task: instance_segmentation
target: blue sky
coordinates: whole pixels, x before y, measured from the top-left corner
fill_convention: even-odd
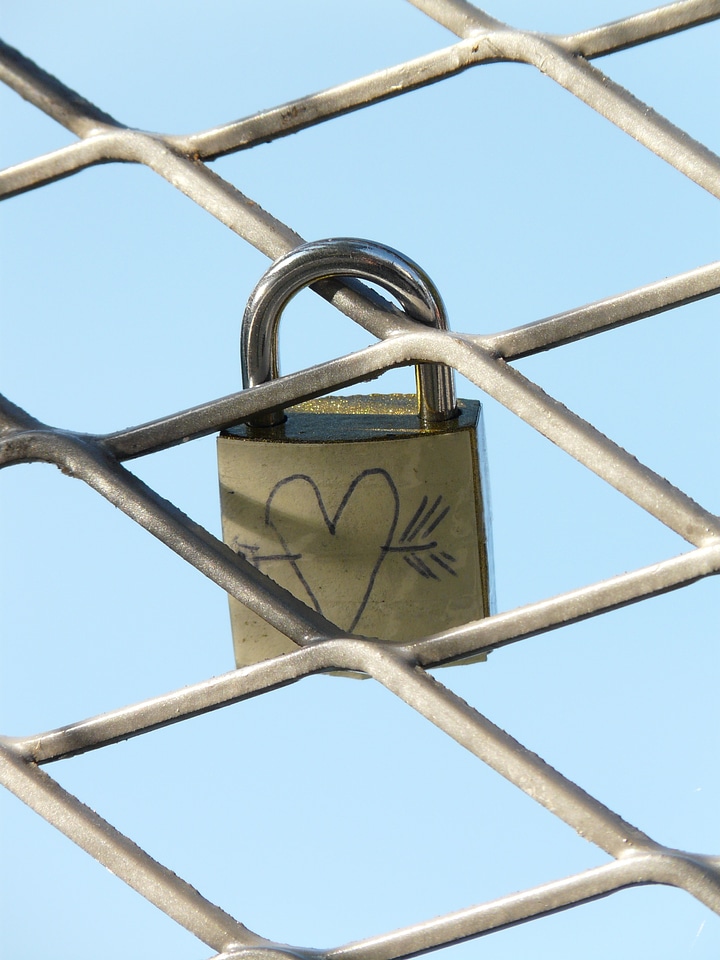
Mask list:
[[[198,719],[52,766],[53,777],[251,929],[279,941],[323,947],[378,933],[598,865],[608,859],[374,683],[319,677]],[[718,232],[714,199],[547,78],[526,66],[498,63],[211,164],[215,171],[305,237],[360,236],[395,246],[423,265],[443,294],[453,328],[478,334],[513,327],[716,260]],[[70,429],[109,432],[231,393],[240,387],[237,341],[244,302],[267,265],[266,258],[146,168],[110,163],[8,201],[2,206],[3,392],[38,418]],[[159,694],[233,668],[227,603],[221,591],[88,488],[35,463],[2,472],[3,608],[2,733],[30,734]],[[711,581],[493,652],[487,663],[437,672],[442,682],[613,809],[663,843],[705,853],[719,852],[717,581]],[[151,3],[26,2],[6,12],[2,38],[131,127],[175,133],[199,131],[451,44],[453,36],[405,2]],[[717,305],[710,299],[516,363],[519,370],[713,512],[720,511],[716,442]],[[458,393],[483,400],[487,430],[499,610],[507,610],[679,554],[689,545],[460,377]],[[8,956],[105,957],[206,958],[210,950],[154,909],[11,796],[1,795],[3,947]],[[682,891],[644,887],[451,949],[461,957],[716,958],[720,944],[719,919]],[[596,61],[597,66],[717,152],[718,26],[713,24]],[[133,462],[131,469],[211,531],[220,532],[214,440],[207,438]],[[281,329],[283,371],[300,369],[369,344],[369,335],[308,293],[293,300]],[[574,3],[496,2],[487,11],[520,27],[567,32],[638,12],[629,0]],[[71,143],[74,136],[2,87],[2,167]],[[368,389],[410,390],[412,373],[396,370]]]

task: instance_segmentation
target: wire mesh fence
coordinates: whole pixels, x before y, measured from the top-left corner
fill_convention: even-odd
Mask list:
[[[322,952],[326,957],[378,958],[403,957],[433,950],[641,884],[663,884],[681,888],[720,914],[720,857],[667,848],[631,824],[467,704],[427,670],[452,660],[486,652],[689,585],[720,571],[719,518],[518,372],[512,362],[683,306],[720,291],[720,265],[713,263],[537,321],[490,335],[420,329],[379,308],[376,300],[348,286],[324,286],[316,291],[380,341],[376,345],[277,380],[113,433],[86,434],[47,424],[3,398],[1,464],[51,463],[87,484],[195,568],[285,634],[300,647],[296,652],[112,711],[29,736],[6,738],[2,744],[2,783],[28,805],[106,867],[219,954],[243,956],[316,956],[309,947],[288,947],[253,932],[170,871],[59,785],[40,767],[263,694],[319,673],[346,670],[367,674],[609,856],[610,862],[564,879]],[[289,596],[129,470],[123,463],[216,433],[264,410],[318,396],[411,361],[446,362],[492,398],[691,545],[690,552],[400,646],[348,636]],[[249,117],[188,136],[150,134],[123,125],[7,45],[0,48],[3,82],[78,137],[76,142],[0,172],[0,195],[9,198],[105,163],[135,163],[150,169],[272,260],[294,248],[305,239],[209,168],[208,161],[274,140],[486,64],[511,63],[533,66],[716,198],[720,196],[720,158],[604,75],[591,60],[720,18],[720,3],[687,0],[571,35],[545,35],[514,29],[460,0],[418,0],[413,5],[459,37],[458,42],[421,57]]]

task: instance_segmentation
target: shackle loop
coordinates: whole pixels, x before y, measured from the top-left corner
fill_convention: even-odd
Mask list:
[[[278,328],[283,309],[296,293],[313,283],[333,277],[354,277],[374,282],[395,296],[411,319],[442,330],[449,329],[445,308],[439,293],[430,279],[418,265],[394,249],[371,241],[348,238],[338,238],[309,242],[296,248],[272,263],[251,294],[244,313],[241,336],[241,356],[243,387],[248,388],[279,377],[278,352]],[[419,416],[422,421],[433,422],[451,419],[457,415],[453,370],[444,364],[422,363],[416,366],[419,401]],[[249,421],[254,426],[271,426],[283,422],[285,414],[279,410],[257,415]]]

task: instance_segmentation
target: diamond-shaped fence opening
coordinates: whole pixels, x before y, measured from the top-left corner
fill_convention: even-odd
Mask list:
[[[673,365],[692,363],[700,383],[714,375],[714,353],[692,334],[696,303],[720,291],[720,263],[694,264],[679,275],[647,275],[627,293],[614,281],[575,305],[575,277],[567,276],[562,307],[546,319],[524,322],[518,289],[533,284],[522,258],[530,249],[519,236],[518,256],[502,279],[488,278],[460,237],[441,236],[444,182],[450,197],[473,194],[468,213],[480,235],[510,236],[523,222],[534,244],[585,243],[596,262],[600,255],[587,237],[601,211],[587,215],[584,195],[603,173],[592,166],[601,139],[612,140],[611,184],[603,201],[617,222],[617,248],[606,249],[614,275],[633,275],[622,261],[634,193],[655,176],[660,204],[674,233],[666,182],[685,179],[720,198],[720,158],[597,68],[598,57],[668,42],[662,39],[720,19],[718,0],[686,0],[571,34],[537,33],[509,26],[462,0],[411,0],[432,27],[432,47],[442,26],[458,38],[386,68],[247,117],[192,134],[156,134],[126,126],[18,51],[0,47],[2,81],[78,138],[0,172],[0,193],[5,199],[47,187],[33,207],[31,227],[16,242],[39,260],[38,286],[57,286],[61,334],[73,342],[61,369],[21,344],[25,378],[47,384],[36,392],[39,409],[22,410],[20,395],[1,400],[0,464],[16,466],[10,492],[34,504],[9,520],[29,549],[18,578],[29,584],[22,598],[23,630],[43,629],[38,609],[51,607],[73,649],[53,649],[4,722],[35,732],[5,737],[0,746],[2,783],[38,814],[219,955],[380,960],[432,951],[574,907],[591,918],[596,907],[583,905],[636,886],[674,886],[720,914],[720,857],[656,841],[653,814],[630,789],[636,777],[658,793],[669,790],[659,771],[645,769],[643,733],[632,729],[633,687],[644,683],[658,695],[655,733],[671,745],[683,715],[692,724],[695,691],[704,698],[712,663],[698,647],[700,634],[712,634],[709,593],[675,592],[720,571],[720,522],[711,505],[715,482],[686,494],[660,473],[684,477],[683,464],[697,452],[687,438],[691,426],[671,420]],[[216,527],[212,452],[204,439],[280,402],[285,405],[369,379],[407,360],[447,362],[493,404],[509,445],[522,449],[505,495],[514,499],[528,541],[497,544],[499,577],[510,563],[525,566],[526,597],[506,586],[503,612],[402,646],[353,638],[292,603],[205,528]],[[236,827],[272,836],[272,822],[303,808],[292,792],[307,793],[313,778],[302,782],[313,761],[297,762],[306,742],[326,736],[327,778],[335,784],[317,791],[330,806],[354,810],[336,842],[338,859],[358,857],[374,819],[394,816],[423,842],[461,844],[488,812],[457,801],[457,810],[426,810],[415,820],[440,747],[434,731],[432,750],[396,728],[376,733],[377,742],[399,736],[397,768],[418,781],[395,811],[372,791],[354,808],[352,763],[344,771],[331,759],[341,753],[370,763],[369,741],[362,741],[343,712],[354,703],[369,715],[379,706],[370,686],[315,675],[359,670],[541,806],[526,845],[561,844],[563,822],[592,845],[584,862],[573,846],[567,860],[587,868],[458,910],[440,901],[406,926],[320,951],[252,931],[131,839],[132,801],[116,815],[129,824],[128,837],[83,802],[115,765],[121,773],[113,795],[135,776],[133,755],[113,753],[115,743],[170,727],[139,742],[174,759],[160,773],[182,768],[185,756],[170,732],[186,719],[206,738],[204,778],[218,777],[196,801],[200,804],[231,785],[231,771],[223,768],[228,749],[216,718],[232,714],[234,762],[249,780],[256,762],[252,741],[276,703],[281,704],[299,734],[283,760],[293,776],[260,778],[255,807],[239,803]],[[189,396],[192,407],[168,414],[148,384],[158,366],[202,355],[207,335],[237,326],[242,303],[263,268],[262,258],[250,255],[229,282],[239,236],[267,258],[289,252],[305,238],[234,182],[259,183],[261,166],[283,182],[287,205],[314,228],[314,192],[339,204],[349,181],[393,218],[396,202],[408,233],[430,224],[425,241],[450,250],[443,287],[457,333],[397,331],[396,319],[353,285],[318,291],[379,342],[370,346],[356,331],[336,336],[356,352],[259,387],[218,398],[215,371],[198,365],[197,377],[176,389],[180,405]],[[204,659],[188,634],[228,637],[214,583],[269,619],[301,648],[296,653],[197,681]],[[88,235],[86,214],[108,198],[107,215],[129,252],[141,210],[132,197],[151,170],[195,203],[192,225],[168,192],[153,198],[150,236],[163,216],[180,238],[151,263],[156,283],[133,303],[133,273],[141,268],[114,248],[103,258],[104,234]],[[497,209],[515,201],[530,211],[530,194],[543,191],[542,165],[568,170],[588,164],[588,178],[566,185],[577,216],[543,224],[512,211],[498,220]],[[488,718],[460,697],[479,698],[473,679],[485,666],[438,673],[427,670],[461,657],[502,649],[513,660],[506,689],[501,676],[481,694]],[[469,332],[453,310],[452,280],[470,276],[479,314],[519,315],[493,334]],[[671,609],[688,631],[675,642],[678,664],[653,657],[653,644],[641,637],[649,600],[670,620]],[[324,122],[376,105],[389,116],[385,142],[344,146],[341,126]],[[411,142],[410,159],[427,166],[428,192],[401,207],[405,190],[402,162],[389,179],[386,157]],[[129,420],[147,401],[156,406],[137,427],[95,433],[103,391],[121,396]],[[475,116],[454,118],[452,85],[501,70],[505,86],[483,88]],[[187,304],[195,250],[181,238],[191,225],[194,243],[217,245],[218,267],[212,276],[202,277],[203,300]],[[109,687],[77,677],[77,664],[97,658],[97,674],[119,676],[139,701],[109,711],[103,701]],[[593,375],[607,388],[554,397],[551,383],[561,364],[573,360],[591,383]],[[302,336],[294,366],[334,356],[335,313],[325,311],[328,335]],[[678,324],[677,355],[660,357],[635,321]],[[544,136],[533,83],[542,73],[545,86],[537,97],[564,97],[562,127]],[[98,315],[117,297],[123,314],[111,357],[98,333]],[[587,750],[578,755],[560,737],[547,761],[533,752],[569,725],[583,729]],[[667,465],[645,464],[640,447],[647,431],[667,432]],[[315,137],[313,167],[292,164],[288,134]],[[304,713],[293,692],[326,683],[318,698],[335,719]],[[493,155],[494,96],[518,109]],[[171,324],[149,325],[147,317],[181,315],[185,309],[199,318],[179,345]],[[173,850],[173,837],[160,837],[174,790],[146,789],[158,794],[157,849]],[[473,173],[475,127],[484,128],[488,164],[500,179]],[[282,916],[292,895],[289,872],[282,883],[256,867],[257,883],[275,884],[279,902],[270,904]],[[514,700],[531,703],[521,742],[505,732]],[[616,766],[623,783],[607,806],[591,785]],[[641,515],[642,539],[627,544],[620,566],[614,551],[630,518]],[[132,552],[148,532],[178,556],[159,548],[135,568]],[[459,760],[451,781],[462,799],[479,787]],[[206,450],[203,492],[187,469],[189,450]],[[563,628],[557,635],[573,638],[562,650],[521,642]],[[72,485],[72,493],[34,465],[51,464],[88,486]],[[566,674],[548,669],[541,689],[532,684],[543,659],[573,663]],[[594,691],[582,684],[587,671],[601,677],[611,693],[590,707]],[[492,812],[493,830],[514,830],[513,803]],[[498,841],[499,863],[521,858],[525,842]],[[556,563],[572,541],[577,551],[563,582],[554,575]],[[54,590],[59,563],[86,591]],[[539,355],[565,356],[540,371],[547,393],[531,379]],[[39,299],[29,288],[24,317],[7,319],[27,329]],[[52,762],[87,754],[55,779],[45,771]],[[66,244],[71,274],[53,265],[52,246]],[[542,511],[553,495],[569,502],[565,519]],[[502,168],[523,152],[525,185]],[[148,642],[155,630],[180,637],[158,651]],[[59,210],[44,214],[41,200],[65,189]],[[152,683],[166,669],[178,689],[162,693]],[[231,383],[235,359],[218,361],[219,381]],[[681,806],[691,837],[694,812],[678,794],[667,802]],[[284,832],[282,854],[304,833],[299,824]],[[692,734],[712,751],[714,732],[701,727]],[[616,330],[613,349],[602,353],[599,334]],[[91,195],[66,185],[95,176]],[[140,526],[107,511],[94,490]],[[104,551],[121,556],[119,569],[105,566]],[[428,872],[461,869],[426,860]],[[192,846],[194,826],[174,826]],[[371,25],[393,47],[387,23]],[[200,604],[194,612],[181,602],[186,591]],[[326,891],[317,913],[335,910]],[[613,904],[646,894],[635,891],[611,898]],[[345,914],[364,909],[359,900],[343,904]],[[452,834],[454,817],[468,821],[460,833]],[[669,166],[642,166],[653,154]],[[196,775],[176,787],[191,794]],[[663,893],[669,916],[678,898]],[[676,203],[696,204],[699,190]],[[211,218],[230,229],[220,237]],[[333,186],[333,170],[349,169]]]

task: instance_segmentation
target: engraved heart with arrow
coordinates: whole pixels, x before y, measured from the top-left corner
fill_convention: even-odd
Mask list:
[[[306,474],[293,474],[276,482],[265,503],[265,525],[274,532],[281,550],[262,554],[259,546],[234,542],[234,548],[259,568],[274,567],[280,562],[286,569],[283,584],[317,611],[350,633],[356,629],[371,597],[381,568],[390,553],[399,553],[415,573],[427,580],[439,580],[443,572],[454,576],[455,557],[440,548],[432,535],[451,509],[442,505],[442,495],[431,503],[425,495],[395,542],[400,512],[400,498],[396,484],[388,471],[377,467],[361,471],[343,491],[336,509],[330,513],[326,502],[336,502],[342,487],[325,481],[325,497],[314,479]]]

